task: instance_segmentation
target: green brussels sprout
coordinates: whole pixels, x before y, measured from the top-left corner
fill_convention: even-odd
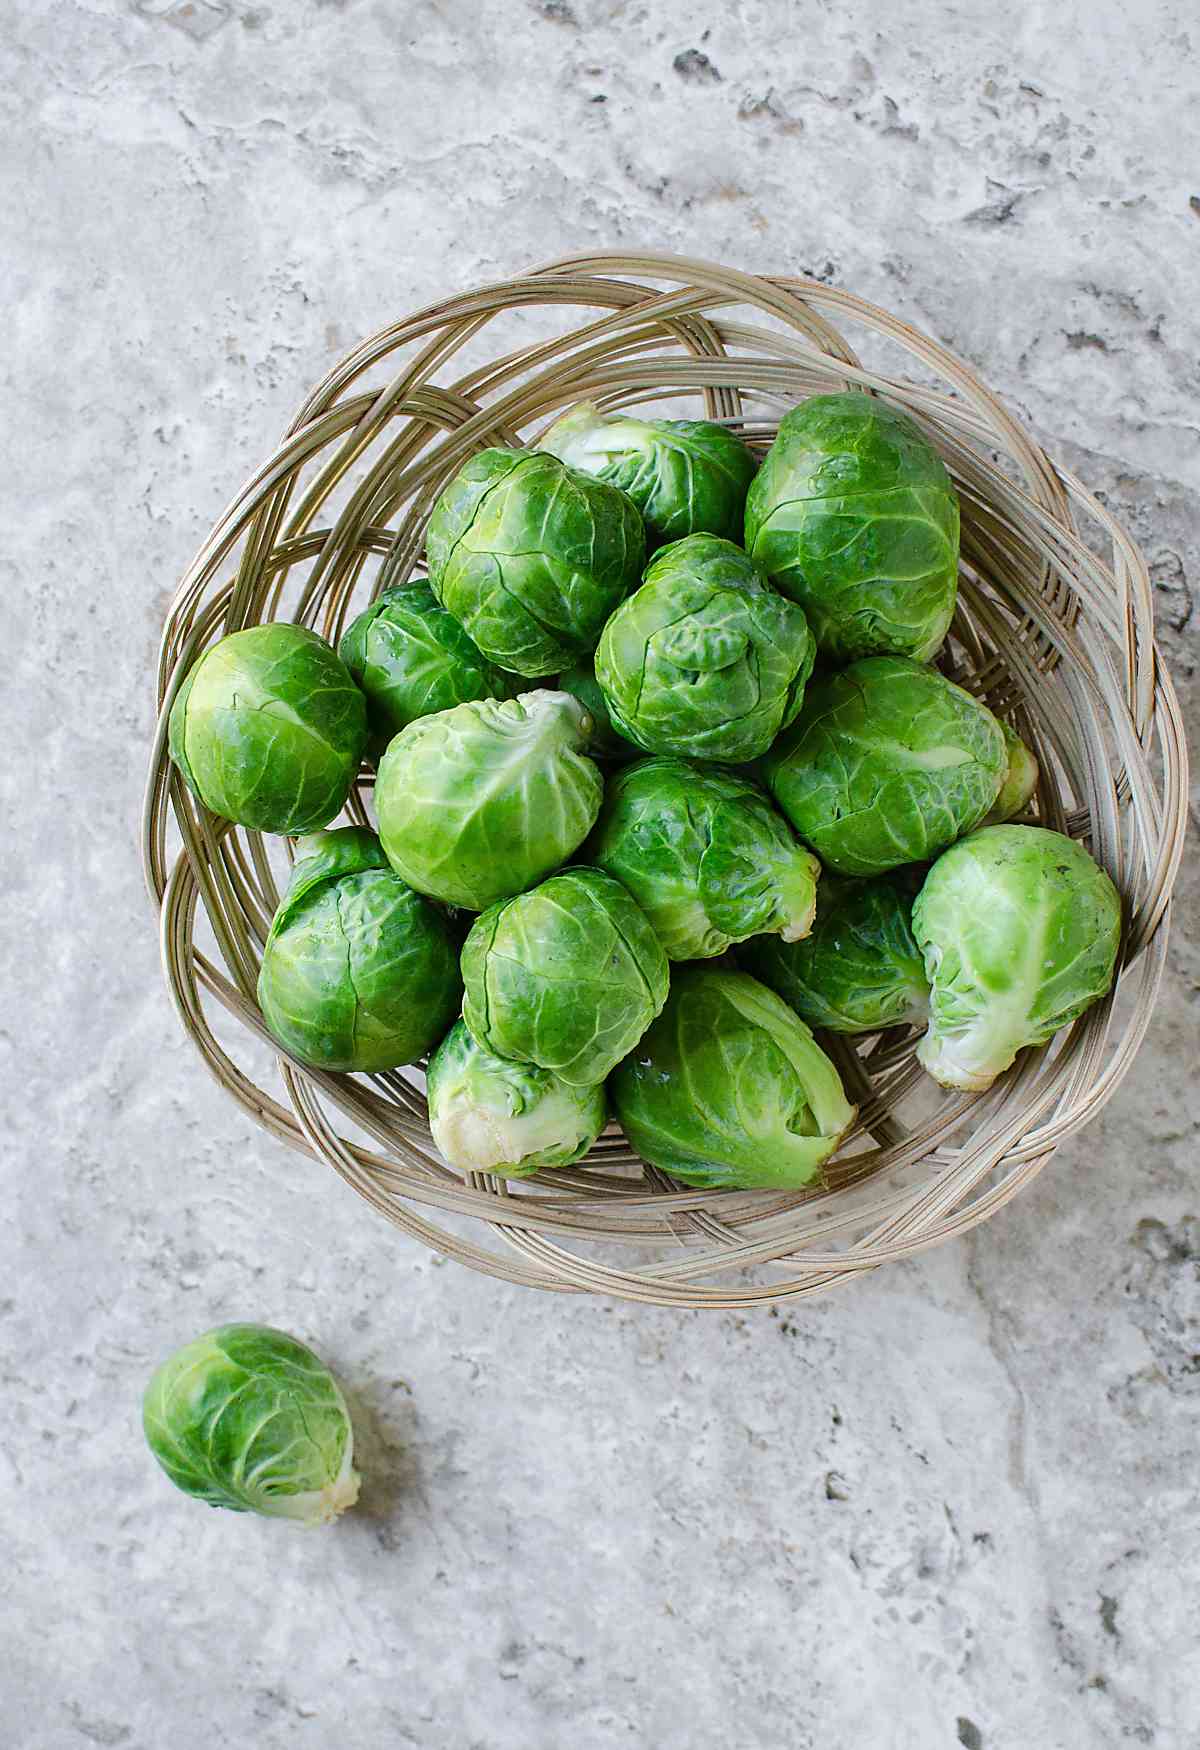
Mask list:
[[[649,919],[670,960],[709,959],[757,932],[777,932],[791,942],[806,934],[813,921],[819,864],[755,785],[733,772],[666,757],[640,761],[623,769],[609,782],[600,816],[585,852],[590,861],[622,882]]]
[[[1121,903],[1112,881],[1080,844],[1056,832],[1032,826],[1002,825],[982,829],[959,841],[933,865],[913,906],[913,933],[923,952],[932,992],[930,1026],[916,1053],[920,1062],[941,1085],[968,1090],[985,1090],[1025,1046],[1041,1045],[1108,992],[1114,979],[1121,927]]]
[[[795,829],[829,869],[848,876],[871,876],[911,861],[928,861],[978,823],[996,799],[1008,765],[1001,726],[984,705],[933,669],[901,656],[878,656],[862,660],[810,687],[801,716],[772,748],[761,764],[762,779]]]
[[[879,652],[895,652],[928,661],[940,648],[952,618],[956,598],[959,537],[959,503],[945,464],[909,415],[861,391],[815,396],[789,412],[748,493],[745,520],[745,547],[785,593],[803,605],[821,652],[840,662]]]
[[[527,1177],[542,1168],[568,1165],[586,1155],[606,1125],[604,1084],[577,1086],[544,1069],[502,1058],[477,1044],[461,1020],[455,1024],[429,1063],[427,1082],[430,1127],[435,1144],[449,1163],[462,1171],[485,1171],[508,1177]]]
[[[370,729],[370,752],[376,763],[393,736],[415,719],[467,702],[488,698],[512,698],[523,688],[521,679],[496,667],[481,655],[457,620],[442,608],[426,584],[418,582],[384,591],[344,632],[338,647],[340,657],[365,695]]]
[[[190,789],[211,812],[258,831],[292,835],[323,826],[342,810],[358,771],[367,733],[366,702],[343,663],[325,640],[302,626],[272,622],[230,634],[201,654],[177,695],[169,719],[169,752]]]
[[[1006,773],[994,804],[982,821],[981,825],[1003,824],[1022,812],[1028,806],[1036,790],[1039,778],[1039,766],[1034,754],[1010,726],[1001,719],[1000,726],[1005,741],[1007,761]]]
[[[802,1020],[774,993],[745,973],[701,966],[677,968],[666,1006],[633,1053],[619,1065],[608,1085],[613,1108],[632,1146],[646,1161],[690,1185],[727,1189],[803,1186],[814,1179],[855,1118],[835,1068]]]
[[[462,1019],[478,1044],[497,1055],[550,1070],[572,1086],[596,1085],[630,1051],[662,1008],[669,984],[669,962],[648,920],[620,882],[597,868],[578,866],[554,876],[531,891],[491,907],[477,919],[463,947],[461,961],[465,990]]]
[[[595,657],[595,672],[616,729],[647,752],[742,763],[760,756],[798,711],[813,663],[814,643],[802,611],[771,588],[749,557],[732,543],[700,533],[658,550],[639,589],[618,607],[604,628]]]
[[[581,703],[592,720],[589,750],[591,755],[611,765],[635,759],[640,751],[614,728],[605,698],[595,677],[593,664],[590,660],[560,674],[554,684],[558,689],[569,693]]]
[[[734,433],[712,421],[646,420],[620,414],[603,414],[590,402],[582,402],[567,412],[547,431],[539,446],[570,466],[622,488],[636,504],[655,543],[672,542],[700,531],[737,541],[741,538],[746,492],[757,466],[754,455]]]
[[[539,451],[492,448],[475,455],[446,488],[433,510],[426,536],[430,583],[436,598],[463,626],[485,657],[504,669],[537,678],[567,666],[591,652],[610,613],[637,582],[644,561],[645,537],[641,516],[626,494]]]
[[[906,1023],[923,1025],[928,1015],[929,991],[922,954],[911,933],[912,896],[894,874],[863,881],[848,881],[826,874],[820,881],[813,930],[802,942],[763,936],[745,944],[737,956],[739,965],[773,989],[812,1027],[849,1034],[874,1032]]]
[[[257,990],[265,1026],[284,1048],[306,1063],[328,1070],[377,1072],[415,1061],[443,1034],[457,1010],[461,994],[454,935],[443,913],[393,873],[373,832],[351,827],[312,835],[300,841],[298,860],[264,948]]]
[[[332,1374],[310,1349],[282,1331],[251,1323],[231,1323],[210,1331],[172,1354],[152,1376],[143,1400],[143,1428],[153,1456],[176,1488],[215,1507],[288,1519],[309,1527],[329,1522],[356,1502],[361,1481],[353,1466],[353,1431],[343,1394]]]
[[[476,912],[537,882],[567,859],[587,835],[600,809],[603,783],[598,767],[585,754],[592,721],[578,700],[564,692],[536,690],[509,701],[482,700],[414,721],[393,739],[378,768],[375,799],[383,848],[393,868],[415,889],[448,903]]]

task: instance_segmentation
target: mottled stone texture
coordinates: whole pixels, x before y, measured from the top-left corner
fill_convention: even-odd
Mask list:
[[[1187,866],[1160,1012],[1134,1072],[1099,1122],[981,1233],[824,1302],[756,1316],[684,1316],[511,1290],[439,1262],[397,1237],[334,1179],[268,1140],[206,1079],[165,998],[134,846],[157,632],[172,585],[212,519],[332,357],[380,323],[436,294],[575,249],[646,245],[820,275],[887,304],[958,349],[1126,518],[1152,558],[1167,651],[1193,724],[1199,721],[1196,266],[1200,244],[1193,8],[1163,0],[642,3],[605,0],[25,0],[6,9],[3,37],[3,290],[6,320],[2,712],[5,1199],[1,1299],[0,1740],[17,1750],[426,1746],[428,1750],[845,1750],[1051,1750],[1196,1743],[1198,1304],[1197,873]],[[140,1386],[166,1347],[230,1316],[269,1318],[316,1342],[354,1387],[366,1484],[361,1512],[320,1535],[211,1512],[177,1497],[150,1464],[137,1431]]]

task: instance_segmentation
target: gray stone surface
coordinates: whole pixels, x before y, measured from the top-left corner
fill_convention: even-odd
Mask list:
[[[5,1200],[0,1279],[0,1742],[20,1750],[428,1746],[435,1750],[779,1749],[1055,1750],[1200,1741],[1194,1666],[1198,1523],[1197,873],[1187,867],[1161,1010],[1135,1071],[1100,1121],[982,1232],[822,1303],[750,1316],[682,1316],[510,1290],[439,1262],[393,1234],[336,1182],[268,1140],[212,1087],[179,1033],[163,990],[134,847],[157,632],[174,581],[228,495],[272,441],[305,388],[352,341],[433,294],[576,249],[636,244],[821,275],[886,303],[957,348],[1125,515],[1152,557],[1170,661],[1197,722],[1197,246],[1195,13],[1183,4],[914,0],[636,4],[626,0],[27,0],[6,9],[2,61],[5,404],[2,700]],[[316,1342],[354,1387],[366,1484],[362,1510],[322,1535],[208,1512],[171,1492],[141,1447],[138,1394],[160,1354],[219,1318],[271,1319]]]

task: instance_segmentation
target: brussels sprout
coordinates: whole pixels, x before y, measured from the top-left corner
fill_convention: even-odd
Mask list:
[[[923,952],[932,989],[930,1026],[917,1051],[918,1060],[942,1085],[971,1090],[986,1089],[1024,1047],[1043,1044],[1107,993],[1113,981],[1121,927],[1121,902],[1112,881],[1080,844],[1052,830],[1022,825],[1000,825],[979,830],[952,847],[933,866],[913,907],[913,932]]]
[[[650,921],[670,960],[710,958],[758,932],[774,931],[793,941],[807,933],[813,919],[819,864],[754,784],[718,767],[694,765],[677,758],[654,758],[627,767],[610,781],[596,829],[585,850],[591,861],[625,884]]]
[[[905,657],[879,656],[862,660],[810,687],[802,714],[762,761],[762,777],[783,812],[826,866],[844,875],[871,876],[910,861],[927,861],[978,823],[996,799],[1008,764],[1001,726],[984,705],[936,671]]]
[[[878,652],[898,652],[926,661],[936,653],[951,622],[956,596],[959,534],[959,502],[944,464],[911,418],[886,403],[859,392],[815,396],[788,413],[748,493],[745,521],[745,547],[785,593],[803,605],[821,651],[839,662]]]
[[[289,1519],[310,1527],[329,1522],[356,1502],[361,1481],[353,1466],[353,1431],[344,1399],[333,1375],[310,1349],[282,1331],[256,1324],[234,1323],[216,1328],[178,1350],[157,1369],[146,1390],[143,1405],[143,1431],[154,1458],[177,1488],[215,1507]]]
[[[604,696],[595,677],[593,665],[590,660],[560,674],[555,684],[559,690],[570,693],[582,704],[592,720],[589,751],[594,758],[604,759],[609,765],[635,759],[640,751],[614,728]]]
[[[648,534],[656,543],[671,542],[699,531],[738,541],[741,537],[746,491],[758,465],[752,453],[739,438],[723,426],[709,421],[645,420],[625,415],[604,415],[589,401],[573,408],[552,426],[538,445],[572,467],[621,487],[633,500],[645,520]]]
[[[485,1171],[508,1177],[527,1177],[542,1168],[571,1164],[586,1155],[607,1123],[604,1084],[571,1086],[550,1071],[497,1056],[477,1044],[461,1020],[456,1023],[430,1061],[427,1080],[430,1126],[435,1144],[449,1163],[462,1171]]]
[[[169,720],[169,753],[188,785],[206,807],[229,820],[260,831],[292,835],[325,825],[341,811],[359,768],[367,733],[365,699],[334,650],[315,633],[296,625],[272,622],[228,635],[201,655],[178,692]]]
[[[461,990],[453,932],[442,913],[391,871],[375,834],[360,828],[346,828],[302,838],[290,884],[271,926],[258,979],[258,999],[267,1029],[291,1054],[316,1067],[341,1071],[381,1071],[417,1060],[440,1037],[457,1011]]]
[[[738,964],[773,989],[812,1027],[850,1034],[873,1032],[905,1023],[924,1023],[928,1015],[929,989],[922,956],[911,931],[912,897],[893,874],[866,881],[847,881],[826,874],[820,882],[813,931],[802,942],[763,936],[745,944],[738,954]]]
[[[659,550],[635,594],[619,606],[605,627],[595,656],[595,671],[616,729],[647,751],[740,763],[757,758],[799,710],[815,649],[803,612],[772,589],[746,554],[729,542],[699,533]]]
[[[479,700],[413,722],[393,740],[379,765],[375,795],[382,845],[393,868],[418,891],[476,912],[535,883],[564,861],[586,837],[600,809],[603,785],[598,767],[585,754],[592,721],[578,701],[567,693],[536,690],[511,701]]]
[[[609,1090],[615,1112],[632,1146],[645,1160],[690,1185],[725,1188],[799,1187],[813,1180],[852,1122],[856,1111],[847,1101],[836,1069],[812,1037],[810,1030],[779,997],[746,973],[696,966],[677,969],[664,1012],[610,1079]]]
[[[539,451],[492,448],[473,457],[444,491],[431,514],[426,542],[431,588],[442,605],[460,622],[486,658],[506,669],[534,678],[568,666],[592,650],[608,616],[637,581],[644,561],[645,537],[641,516],[626,494]]]
[[[550,1070],[574,1087],[599,1083],[636,1043],[665,1002],[669,979],[668,960],[647,918],[620,883],[598,868],[572,867],[530,891],[492,907],[477,919],[461,952],[465,993],[462,1017],[477,1043],[495,1054]]]
[[[1000,726],[1005,741],[1007,761],[1006,773],[994,804],[980,825],[992,825],[1005,823],[1023,811],[1032,799],[1037,787],[1039,776],[1038,762],[1030,749],[1006,722],[1001,721]]]
[[[441,607],[426,583],[415,583],[386,590],[348,627],[339,644],[339,655],[366,697],[372,758],[377,762],[392,737],[413,720],[473,700],[514,697],[522,688],[521,678],[497,668],[483,657],[455,618]]]

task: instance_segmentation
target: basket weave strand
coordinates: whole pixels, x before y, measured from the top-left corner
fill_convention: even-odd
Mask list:
[[[146,881],[159,909],[163,966],[177,1012],[212,1074],[259,1123],[299,1152],[326,1161],[378,1211],[422,1243],[497,1277],[541,1288],[602,1293],[662,1305],[736,1307],[814,1293],[969,1230],[1011,1199],[1116,1090],[1146,1032],[1163,969],[1171,889],[1183,849],[1187,778],[1180,710],[1155,648],[1147,566],[1128,535],[1070,472],[1054,464],[961,361],[887,312],[818,282],[755,275],[680,257],[600,255],[560,261],[424,308],[355,347],[309,394],[279,446],[228,507],[181,581],[164,629],[142,841]],[[984,1095],[937,1094],[914,1061],[912,1030],[826,1041],[860,1110],[857,1128],[818,1186],[796,1193],[685,1190],[639,1162],[614,1130],[582,1164],[517,1183],[451,1172],[433,1151],[419,1077],[330,1075],[278,1056],[279,1093],[254,992],[261,950],[286,872],[280,843],[214,818],[195,803],[166,758],[166,722],[175,693],[199,652],[228,632],[274,618],[296,619],[333,640],[376,593],[416,574],[429,510],[445,483],[477,448],[532,442],[560,411],[580,399],[662,415],[697,413],[732,424],[761,454],[786,409],[808,395],[853,386],[886,395],[917,419],[950,468],[963,509],[960,599],[943,666],[1015,725],[1041,762],[1036,818],[1084,839],[1122,891],[1126,920],[1118,988],[1043,1052],[1029,1052]],[[859,349],[902,358],[896,375],[863,362],[843,328],[860,332]],[[368,823],[366,776],[348,811]]]

